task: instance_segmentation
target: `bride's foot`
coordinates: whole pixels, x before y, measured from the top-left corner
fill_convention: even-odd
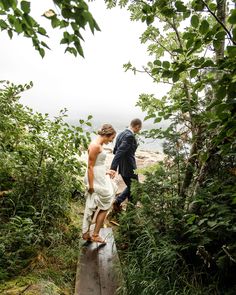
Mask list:
[[[91,238],[91,241],[94,242],[101,243],[102,244],[106,244],[106,243],[105,239],[104,239],[97,234],[93,234]]]
[[[82,237],[83,239],[87,241],[91,241],[91,237],[89,233],[90,232],[87,232],[83,234]]]

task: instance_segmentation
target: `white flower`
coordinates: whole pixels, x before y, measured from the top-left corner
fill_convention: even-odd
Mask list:
[[[47,11],[43,14],[43,15],[48,18],[53,17],[55,15],[56,15],[54,11],[51,9]]]

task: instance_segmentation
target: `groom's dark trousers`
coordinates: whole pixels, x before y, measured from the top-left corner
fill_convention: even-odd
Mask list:
[[[132,198],[130,190],[132,180],[138,180],[138,175],[134,174],[134,170],[137,168],[135,158],[135,152],[137,148],[137,143],[135,137],[133,133],[130,129],[126,129],[117,136],[116,143],[113,152],[115,155],[112,162],[111,167],[112,170],[118,170],[122,177],[127,187],[125,189],[117,198],[115,202],[120,205],[127,197],[129,201],[132,201]]]

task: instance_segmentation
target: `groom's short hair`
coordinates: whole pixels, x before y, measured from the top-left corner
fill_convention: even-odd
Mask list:
[[[132,120],[130,124],[131,127],[134,127],[138,125],[138,126],[142,126],[142,121],[140,119],[136,118]]]

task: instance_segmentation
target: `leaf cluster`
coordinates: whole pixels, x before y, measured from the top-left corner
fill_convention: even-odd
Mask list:
[[[58,28],[63,31],[63,36],[60,43],[66,45],[65,51],[77,56],[77,54],[84,56],[83,50],[81,44],[81,40],[84,41],[83,37],[81,33],[81,29],[85,29],[86,25],[89,25],[90,29],[93,34],[95,30],[100,30],[98,25],[89,10],[88,6],[85,1],[81,0],[80,1],[74,0],[69,1],[61,0],[55,0],[51,2],[55,6],[57,13],[53,8],[43,13],[43,16],[50,21],[50,24],[53,29]],[[13,0],[9,1],[3,0],[0,3],[0,30],[2,31],[6,30],[10,38],[12,38],[14,34],[21,35],[31,39],[34,47],[43,58],[45,54],[45,48],[50,49],[46,42],[40,38],[42,37],[47,38],[49,37],[45,28],[40,25],[35,18],[32,17],[31,10],[31,1],[23,1]]]

